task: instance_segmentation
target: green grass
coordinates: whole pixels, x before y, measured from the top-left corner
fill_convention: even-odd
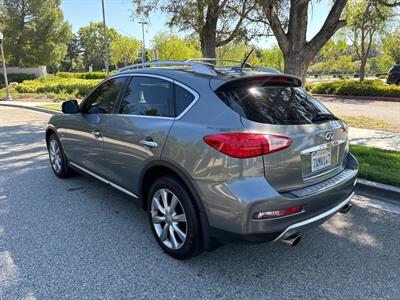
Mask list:
[[[365,146],[355,145],[351,145],[350,148],[351,153],[356,157],[358,161],[360,166],[359,173],[359,177],[365,179],[396,186],[400,187],[400,152],[396,151],[392,151],[379,149]]]
[[[50,103],[48,104],[39,105],[36,107],[43,108],[57,111],[61,111],[61,103]]]
[[[381,120],[366,116],[354,116],[342,115],[338,117],[343,120],[351,127],[362,128],[378,130],[384,130],[389,131],[392,129],[391,128],[390,124],[382,120]]]

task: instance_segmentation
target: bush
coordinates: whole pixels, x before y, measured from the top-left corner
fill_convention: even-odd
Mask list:
[[[62,78],[68,78],[87,79],[103,79],[107,76],[105,72],[87,72],[81,73],[64,72],[60,72],[55,74],[55,76]]]
[[[31,80],[35,79],[35,75],[34,74],[30,74],[22,73],[20,74],[8,74],[8,81],[9,83],[14,82],[20,83],[24,81],[25,80]],[[5,85],[5,80],[4,75],[1,75],[0,78],[0,87],[4,87]]]
[[[35,80],[25,81],[14,88],[20,93],[33,93],[46,94],[50,93],[61,94],[65,94],[72,95],[79,98],[83,97],[89,93],[101,80],[99,79],[88,79],[68,78],[64,78],[56,76],[47,76]]]
[[[318,94],[332,94],[337,95],[360,96],[372,96],[395,97],[400,97],[400,87],[393,85],[386,85],[380,80],[366,80],[362,82],[353,80],[336,80],[336,81],[311,84],[308,88],[311,93]]]

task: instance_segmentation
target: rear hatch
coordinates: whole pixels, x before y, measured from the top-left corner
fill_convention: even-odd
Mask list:
[[[301,83],[297,78],[286,76],[260,76],[240,78],[229,81],[216,89],[217,96],[232,109],[240,114],[244,128],[249,132],[268,135],[276,135],[291,138],[291,145],[284,149],[263,156],[265,172],[265,176],[270,184],[279,191],[286,191],[304,187],[328,179],[343,170],[343,162],[347,153],[347,125],[342,121],[337,119],[322,103],[315,99],[300,87]]]

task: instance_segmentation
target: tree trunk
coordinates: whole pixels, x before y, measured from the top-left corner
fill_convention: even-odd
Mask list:
[[[306,72],[311,62],[311,59],[307,59],[300,55],[296,52],[291,52],[287,53],[284,53],[284,73],[289,74],[291,74],[297,76],[302,80],[304,86],[306,79]]]
[[[359,77],[359,78],[361,82],[364,81],[365,77],[366,66],[367,58],[365,57],[363,57],[360,62]]]
[[[212,30],[209,34],[205,33],[202,35],[201,42],[201,49],[203,57],[208,58],[216,58],[216,34],[215,30],[213,34]]]

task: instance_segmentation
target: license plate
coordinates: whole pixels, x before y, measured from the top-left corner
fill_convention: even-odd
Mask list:
[[[320,150],[312,153],[311,156],[311,172],[314,172],[325,168],[330,166],[331,164],[331,149],[328,149],[324,150]]]

